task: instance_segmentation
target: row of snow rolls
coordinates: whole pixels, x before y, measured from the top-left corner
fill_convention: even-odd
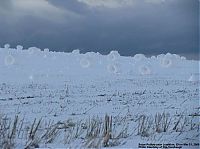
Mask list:
[[[120,73],[120,66],[118,62],[120,55],[117,51],[111,51],[110,54],[107,55],[107,59],[109,63],[107,66],[107,71],[110,73],[116,74]],[[137,65],[139,65],[139,69],[138,70],[139,74],[144,75],[148,75],[152,74],[152,71],[149,65],[141,65],[148,59],[142,54],[136,54],[133,58]],[[82,58],[80,59],[80,63],[81,67],[85,68],[89,68],[92,64],[92,59],[97,56],[95,56],[96,54],[92,52],[89,52],[85,54],[84,58]],[[160,60],[161,65],[164,67],[171,67],[172,63],[172,58],[171,54],[167,54],[165,55],[161,55],[157,56],[157,59]],[[15,58],[11,55],[9,55],[5,57],[5,64],[8,65],[13,65],[15,62]],[[40,50],[34,47],[32,47],[28,49],[29,53],[32,54],[35,52],[41,51]],[[15,48],[18,50],[22,50],[23,48],[23,47],[19,45]],[[75,50],[71,53],[76,54],[80,54],[79,50]],[[7,43],[4,47],[5,49],[9,49],[10,46]],[[44,51],[45,53],[49,51],[49,49],[44,49]],[[156,57],[154,56],[150,58],[152,59],[156,59]],[[179,56],[175,55],[177,59],[177,57]]]
[[[105,61],[109,62],[105,64],[107,72],[114,74],[119,74],[120,72],[120,67],[118,63],[118,58],[119,60],[120,54],[119,55],[118,51],[112,51],[105,57],[107,58],[102,60],[102,59],[97,60],[99,61],[98,65],[99,63],[101,66],[103,62],[104,63]],[[88,68],[92,66],[93,62],[92,62],[94,57],[97,58],[96,56],[92,56],[93,54],[95,55],[95,53],[91,52],[87,53],[86,53],[84,57],[80,59],[80,64],[82,68]],[[95,59],[96,62],[97,59]]]
[[[108,63],[106,64],[106,68],[109,73],[114,74],[120,74],[122,71],[119,61],[120,53],[119,55],[118,51],[112,51],[106,56],[106,60]],[[91,54],[93,53],[89,52],[91,53],[85,55],[88,55],[83,58],[81,58],[80,63],[81,67],[86,68],[92,67],[90,66],[92,65]],[[151,74],[151,71],[149,67],[143,65],[139,67],[138,72],[142,75],[147,75]],[[143,60],[147,58],[142,54],[136,54],[133,59],[137,62],[143,61]],[[167,63],[166,61],[165,63]]]
[[[136,68],[136,73],[142,75],[149,75],[153,74],[153,71],[151,67],[152,64],[147,62],[150,61],[156,60],[157,64],[158,62],[160,66],[164,68],[169,68],[174,66],[176,60],[180,60],[180,59],[184,60],[186,59],[185,57],[181,57],[175,54],[173,54],[167,53],[166,55],[162,54],[157,56],[158,57],[152,56],[151,58],[147,58],[144,54],[137,54],[133,57],[133,61],[131,61],[134,71]],[[119,65],[118,60],[120,56],[121,55],[117,52],[119,51],[111,51],[109,55],[107,57],[111,64],[107,65],[107,70],[111,73],[117,74],[121,72],[120,63]]]
[[[117,64],[118,58],[119,60],[120,54],[119,55],[118,51],[111,51],[110,54],[108,54],[107,58],[110,63],[110,64],[107,65],[107,70],[111,73],[119,73],[120,71],[119,64]],[[87,68],[91,66],[91,59],[94,55],[95,57],[95,53],[91,52],[89,52],[86,57],[85,57],[80,60],[80,64],[83,68]],[[169,57],[172,55],[170,54],[166,54],[166,57],[165,55],[161,55],[157,56],[157,58],[158,59],[161,61],[161,65],[164,67],[169,67],[172,65],[172,61]],[[151,71],[149,67],[144,65],[139,67],[139,72],[144,75],[147,74],[151,74]],[[15,62],[15,58],[11,55],[9,53],[9,55],[5,57],[5,64],[8,65],[13,65]],[[146,59],[145,55],[141,54],[136,54],[133,58],[136,62],[140,62],[145,60]],[[34,47],[30,47],[28,50],[29,54],[34,54],[32,53],[37,52],[41,50],[39,49]],[[16,48],[18,50],[23,50],[23,46],[19,45],[17,45]],[[4,47],[5,49],[9,49],[10,47],[10,45],[9,44],[5,44]],[[75,50],[71,53],[78,54],[81,52],[79,50]],[[44,53],[49,52],[49,49],[44,49]],[[156,58],[154,55],[151,59]],[[167,57],[169,58],[166,58]]]
[[[144,62],[146,59],[145,55],[141,54],[136,54],[133,58],[133,62],[134,72],[135,70],[137,74],[138,73],[141,75],[148,75],[152,74],[152,72],[151,68],[149,64],[144,64]]]
[[[165,56],[165,54],[161,54],[157,56],[153,56],[149,58],[145,57],[145,55],[143,54],[136,54],[133,58],[134,67],[138,68],[138,70],[139,74],[144,75],[150,75],[154,73],[153,70],[152,65],[157,66],[155,67],[167,68],[165,69],[173,67],[177,64],[175,62],[178,60],[183,60],[187,59],[184,57],[180,57],[179,55],[167,53]]]
[[[9,54],[5,57],[4,62],[6,66],[8,66],[12,65],[16,62],[15,58],[12,54],[8,53]],[[33,54],[41,51],[41,49],[35,47],[32,47],[28,48],[28,52],[31,56]],[[17,45],[16,48],[16,50],[20,50],[19,51],[23,50],[23,46],[19,45]],[[5,44],[4,47],[5,49],[9,50],[10,49],[10,45],[9,44]],[[44,50],[45,53],[49,52],[49,50],[50,49],[46,48]],[[46,55],[43,56],[46,57]]]
[[[15,61],[14,55],[13,57],[9,52],[8,55],[5,57],[4,62],[6,66],[12,65],[16,62]],[[10,47],[10,45],[9,44],[5,44],[4,47],[5,49],[9,49]],[[24,48],[22,46],[18,46],[15,48],[20,49],[22,50]]]
[[[157,56],[152,56],[151,58],[147,58],[144,54],[137,54],[133,57],[133,61],[131,61],[134,71],[136,68],[136,73],[142,75],[149,75],[153,74],[153,71],[151,66],[153,61],[155,60],[162,68],[170,68],[175,66],[175,61],[179,60],[183,60],[187,59],[184,57],[180,57],[179,55],[167,53],[166,55],[162,54],[161,54],[156,57]],[[120,56],[121,55],[117,52],[119,51],[111,51],[109,55],[107,56],[109,61],[112,62],[112,63],[107,66],[107,70],[111,73],[117,74],[121,72],[120,63],[119,65],[118,60]]]
[[[157,57],[153,56],[150,58],[152,62],[152,60],[156,60],[162,67],[167,68],[171,67],[175,64],[174,61],[179,60],[183,60],[187,59],[184,57],[180,57],[179,55],[167,53],[166,55],[162,54],[158,55]],[[136,54],[133,58],[133,59],[135,63],[134,67],[136,68],[139,74],[144,75],[149,75],[153,73],[152,69],[151,68],[151,64],[147,64],[144,62],[148,60],[147,59],[144,54]],[[118,60],[120,56],[121,55],[117,52],[119,51],[111,51],[110,54],[107,55],[107,59],[109,63],[108,65],[107,63],[107,71],[110,73],[115,74],[119,74],[121,70],[120,67]],[[81,67],[85,68],[89,68],[92,64],[92,60],[95,56],[96,58],[96,53],[90,52],[89,52],[84,55],[86,55],[85,57],[80,59],[80,63]],[[10,54],[5,57],[5,65],[13,65],[15,62],[15,58],[11,55]],[[30,47],[28,50],[29,54],[32,54],[36,52],[40,51],[40,49],[34,47]],[[23,46],[19,45],[15,48],[18,50],[22,50],[23,48]],[[9,49],[11,45],[7,44],[3,46],[5,49]],[[76,54],[80,54],[80,52],[79,50],[75,50],[71,53]],[[44,51],[45,53],[49,52],[49,49],[44,49]],[[192,77],[191,75],[190,79]]]

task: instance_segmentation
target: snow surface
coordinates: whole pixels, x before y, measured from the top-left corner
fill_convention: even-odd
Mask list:
[[[58,52],[53,52],[48,49],[43,50],[33,47],[24,50],[22,46],[17,46],[16,49],[11,48],[7,43],[4,48],[0,48],[0,111],[12,119],[17,114],[25,118],[28,124],[36,118],[42,118],[47,121],[50,120],[58,121],[70,118],[76,121],[90,117],[95,116],[103,117],[107,114],[117,117],[126,117],[126,121],[130,123],[129,132],[135,130],[137,124],[131,119],[136,119],[140,115],[154,115],[158,112],[167,112],[172,115],[183,113],[187,115],[194,113],[199,113],[199,73],[199,61],[188,60],[184,57],[174,54],[162,54],[148,58],[142,54],[137,54],[133,57],[128,57],[120,56],[117,51],[112,51],[107,55],[102,55],[98,53],[90,52],[83,54],[77,49],[70,53]],[[187,131],[181,134],[174,132],[167,134],[158,134],[154,136],[154,140],[142,138],[136,135],[132,135],[125,139],[122,139],[120,144],[117,147],[137,148],[138,143],[157,142],[174,142],[179,143],[198,142],[198,136],[194,140],[188,139],[200,132]],[[42,146],[44,147],[52,146],[60,147],[67,146],[58,142]],[[199,122],[199,118],[195,116],[194,121]],[[25,98],[18,99],[21,97],[34,97],[29,99]],[[20,147],[20,140],[18,145]]]

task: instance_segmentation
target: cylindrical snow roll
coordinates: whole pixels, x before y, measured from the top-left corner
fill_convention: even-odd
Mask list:
[[[162,67],[166,67],[167,68],[172,66],[172,62],[171,58],[170,58],[165,57],[161,59],[161,65]]]
[[[7,65],[8,66],[9,65],[13,65],[15,62],[15,58],[11,55],[7,55],[9,56],[6,56],[4,60],[6,66]]]
[[[39,52],[42,50],[36,47],[31,47],[27,49],[29,50],[28,51],[30,55],[35,54],[33,53]]]
[[[186,60],[186,57],[182,56],[181,55],[181,60]]]
[[[80,64],[82,68],[86,68],[90,67],[91,63],[89,59],[87,58],[83,58],[80,60]]]
[[[46,47],[44,50],[45,53],[48,53],[49,51],[48,47],[47,49]]]
[[[180,55],[174,54],[173,53],[173,57],[177,60],[180,60],[181,59]]]
[[[166,56],[164,54],[160,54],[159,55],[158,54],[156,58],[158,58],[156,59],[160,61]]]
[[[142,75],[150,75],[151,73],[151,69],[147,66],[143,66],[139,67],[139,73]]]
[[[141,61],[147,58],[145,56],[144,54],[137,54],[132,58],[136,61]]]
[[[111,73],[115,74],[119,73],[119,67],[115,64],[109,64],[107,67],[108,72]]]
[[[80,54],[80,50],[78,49],[76,49],[72,51],[72,54],[76,55]]]
[[[31,56],[34,52],[34,48],[32,47],[31,47],[29,49],[28,47],[28,52]]]
[[[120,53],[119,55],[118,51],[111,51],[108,55],[108,60],[113,61],[115,61],[119,56],[120,58]]]
[[[23,46],[19,45],[16,46],[17,50],[23,50]]]
[[[151,56],[151,59],[154,60],[156,59],[156,56]]]
[[[5,44],[4,47],[5,49],[9,49],[10,47],[10,45],[9,44]]]

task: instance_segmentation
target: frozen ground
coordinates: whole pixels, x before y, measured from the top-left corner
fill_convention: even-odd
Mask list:
[[[200,113],[199,96],[199,61],[188,60],[175,54],[163,54],[146,58],[143,54],[138,54],[133,57],[124,57],[119,55],[116,51],[112,51],[109,55],[103,55],[92,52],[80,55],[78,50],[74,50],[72,53],[50,52],[46,49],[42,51],[36,48],[31,48],[23,50],[19,45],[16,49],[11,49],[8,45],[4,48],[0,48],[0,113],[3,114],[2,119],[12,123],[17,115],[19,118],[19,124],[17,130],[14,147],[21,148],[36,142],[41,147],[104,147],[102,146],[121,148],[138,148],[139,143],[144,144],[149,143],[164,144],[171,143],[171,145],[178,143],[184,148],[199,148],[199,129],[200,125],[199,120]],[[107,136],[100,131],[105,129],[104,127],[105,115],[112,118],[112,123],[111,136],[105,145],[102,144]],[[58,132],[52,135],[52,140],[45,139],[41,137],[45,131],[50,129],[55,125],[59,127]],[[42,119],[34,138],[26,138],[30,132],[30,127],[34,125],[35,118],[37,122]],[[91,126],[92,121],[98,123],[94,129],[100,127],[98,130],[99,135],[88,135],[88,130]],[[62,124],[67,124],[70,126],[60,128]],[[98,137],[100,143],[95,142]]]

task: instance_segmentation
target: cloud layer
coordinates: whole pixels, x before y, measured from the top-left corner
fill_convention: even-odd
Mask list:
[[[78,0],[78,1],[86,4],[92,7],[102,7],[113,8],[117,8],[125,6],[130,6],[134,4],[134,0]]]
[[[0,0],[0,18],[1,22],[0,31],[0,44],[10,43],[13,47],[21,43],[24,47],[35,46],[42,48],[48,47],[53,50],[70,51],[77,48],[80,48],[82,52],[93,51],[99,51],[100,53],[107,54],[111,50],[119,50],[120,55],[133,55],[137,53],[144,53],[149,55],[169,52],[190,55],[195,55],[198,59],[198,44],[199,40],[198,33],[198,23],[199,13],[198,8],[199,4],[199,0],[112,0],[68,0],[66,1],[60,0]]]
[[[3,15],[7,17],[7,20],[11,20],[22,19],[25,17],[33,17],[59,23],[61,21],[65,20],[65,17],[77,17],[77,14],[66,9],[63,9],[55,6],[48,1],[46,0],[2,0],[2,2],[0,2],[1,3],[3,4],[0,13],[0,15]]]

